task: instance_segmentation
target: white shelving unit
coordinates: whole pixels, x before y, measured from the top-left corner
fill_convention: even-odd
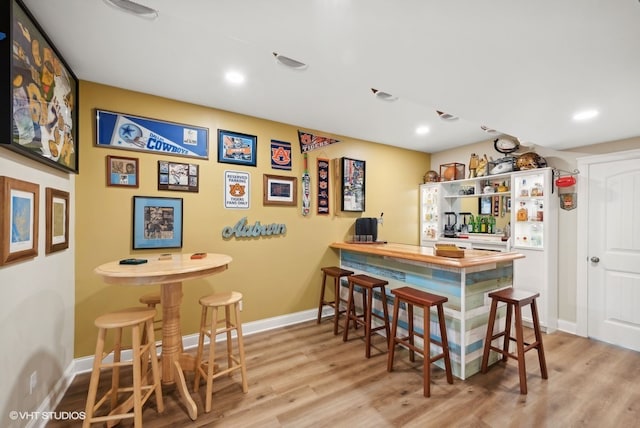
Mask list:
[[[543,168],[460,180],[424,184],[420,186],[420,242],[422,246],[432,246],[437,242],[451,242],[462,248],[484,249],[496,251],[517,251],[525,255],[524,259],[516,260],[514,264],[514,287],[539,292],[538,309],[542,328],[549,333],[557,329],[557,267],[558,245],[557,239],[558,223],[558,198],[553,187],[553,168]],[[480,233],[466,233],[464,238],[443,236],[446,219],[444,213],[451,212],[471,211],[478,216],[478,198],[491,199],[491,213],[498,216],[507,229],[508,240],[504,240],[505,232],[492,234]],[[523,318],[531,323],[530,308],[524,308]],[[468,209],[469,205],[476,207],[475,211]],[[464,202],[471,199],[472,203]]]

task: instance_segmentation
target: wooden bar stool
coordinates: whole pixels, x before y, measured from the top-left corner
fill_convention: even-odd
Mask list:
[[[340,310],[340,302],[346,302],[345,300],[340,298],[340,278],[351,275],[355,272],[343,269],[339,267],[333,266],[331,267],[325,267],[321,268],[323,278],[322,279],[322,284],[317,317],[317,324],[321,324],[322,312],[323,306],[331,306],[334,310],[334,335],[338,334],[339,315],[346,312],[346,310]],[[334,301],[329,301],[325,300],[325,293],[327,276],[333,277],[334,283]]]
[[[219,293],[201,297],[199,301],[202,308],[198,347],[197,351],[195,368],[194,391],[198,392],[201,375],[205,377],[207,382],[205,406],[205,412],[210,413],[211,409],[213,380],[225,374],[230,374],[236,370],[240,370],[242,378],[242,390],[244,394],[248,392],[245,357],[239,304],[243,296],[238,292],[232,291]],[[227,368],[222,370],[215,366],[216,336],[222,333],[226,334],[226,348]],[[203,361],[204,337],[209,337],[209,353],[207,361]],[[237,356],[233,354],[232,331],[236,332]],[[224,308],[224,318],[218,319],[218,308]],[[211,318],[208,323],[208,309],[211,309]],[[233,306],[233,321],[230,313]]]
[[[430,375],[431,363],[444,359],[447,382],[452,385],[453,380],[443,305],[449,298],[422,291],[409,287],[401,287],[390,291],[395,298],[392,328],[389,343],[389,350],[387,368],[388,372],[393,371],[394,356],[396,344],[401,344],[409,348],[410,361],[415,362],[415,352],[421,353],[423,357],[423,396],[430,397]],[[405,302],[407,307],[408,323],[408,336],[398,337],[397,331],[401,301]],[[436,306],[440,331],[441,341],[433,339],[430,333],[430,310],[431,306]],[[423,335],[417,333],[414,328],[414,306],[421,307],[423,311]],[[442,348],[442,352],[432,357],[430,352],[431,342]],[[423,341],[423,349],[419,349],[415,344],[415,336],[421,337]]]
[[[365,352],[366,358],[370,358],[371,338],[373,332],[384,329],[386,334],[386,340],[387,346],[390,330],[386,294],[385,287],[388,283],[388,281],[362,274],[347,276],[349,287],[347,305],[347,309],[343,334],[343,341],[347,342],[350,322],[354,321],[354,326],[363,325],[365,330],[364,334],[366,345]],[[359,286],[362,290],[363,314],[357,314],[354,298],[354,292],[355,286]],[[381,316],[373,312],[373,295],[376,288],[380,292],[383,314]],[[372,328],[372,318],[376,317],[384,323],[380,326]]]
[[[139,302],[146,305],[149,308],[156,310],[156,306],[160,305],[161,301],[161,297],[159,292],[154,292],[143,295],[139,298]],[[161,339],[162,337],[161,330],[162,332],[162,318],[156,314],[153,321],[154,327],[154,331],[157,333],[156,338]],[[145,334],[143,331],[143,341],[145,338]]]
[[[509,357],[516,359],[518,364],[521,394],[527,394],[527,384],[525,360],[525,352],[535,348],[538,353],[538,357],[542,378],[547,380],[548,376],[537,309],[536,299],[540,294],[512,288],[508,288],[493,292],[488,295],[492,300],[487,332],[485,340],[481,371],[485,374],[488,370],[488,364],[490,349],[502,354],[502,361],[506,362]],[[530,305],[533,322],[535,341],[531,344],[524,342],[524,335],[522,317],[522,306]],[[493,334],[498,302],[503,302],[507,304],[505,330],[496,334]],[[504,336],[502,348],[493,346],[491,341]],[[515,338],[511,336],[511,320],[515,308]],[[516,341],[516,354],[509,353],[509,345],[511,341]]]
[[[99,330],[93,366],[87,398],[83,427],[89,427],[92,423],[103,422],[111,422],[128,418],[133,418],[135,427],[142,427],[142,407],[154,391],[158,413],[164,412],[164,407],[154,337],[153,321],[155,314],[155,310],[137,307],[123,310],[102,315],[95,319],[95,324]],[[97,393],[100,375],[102,368],[112,368],[111,388],[96,402]],[[121,361],[122,341],[122,334],[124,328],[131,328],[132,336],[132,361]],[[120,387],[120,369],[124,366],[132,366],[133,378],[133,387]],[[112,352],[104,353],[105,339],[108,331],[115,330],[115,343]],[[108,399],[110,403],[110,412],[103,416],[95,416],[95,413]],[[128,398],[122,402],[117,399],[121,393],[129,393]],[[148,367],[149,360],[151,364],[151,373],[144,373],[142,367]],[[113,355],[113,362],[107,362],[103,360],[109,355]],[[142,341],[142,330],[145,330],[148,340]],[[151,384],[146,384],[149,378],[153,380]]]

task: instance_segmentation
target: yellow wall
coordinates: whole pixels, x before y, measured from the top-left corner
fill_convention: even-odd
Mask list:
[[[156,290],[158,286],[130,287],[104,284],[92,270],[100,264],[133,255],[139,258],[169,250],[131,251],[132,196],[183,197],[183,252],[189,253],[198,251],[228,254],[234,258],[229,270],[213,277],[186,282],[183,288],[182,321],[183,335],[196,333],[199,314],[198,297],[215,291],[236,290],[244,294],[243,323],[297,312],[317,307],[321,266],[337,263],[337,253],[327,247],[331,242],[344,239],[353,232],[354,220],[359,217],[377,217],[384,211],[384,223],[379,230],[379,239],[418,245],[418,187],[430,163],[430,155],[310,130],[306,131],[339,139],[342,142],[308,153],[313,191],[316,184],[316,157],[335,159],[345,156],[366,161],[366,213],[340,213],[333,197],[330,216],[317,216],[312,203],[312,216],[302,217],[299,200],[297,207],[263,207],[262,202],[262,174],[273,174],[300,177],[303,171],[297,133],[297,127],[82,81],[80,91],[80,172],[76,180],[76,314],[75,357],[93,355],[96,333],[93,321],[101,313],[137,304],[139,295]],[[209,161],[95,147],[95,108],[209,128]],[[257,168],[217,163],[217,129],[225,129],[258,136]],[[200,170],[200,192],[157,191],[157,160],[198,163]],[[107,155],[137,157],[140,161],[140,189],[106,187],[105,166]],[[251,196],[249,211],[223,209],[224,170],[236,170],[250,172]],[[285,236],[224,240],[221,235],[222,227],[233,225],[245,215],[250,223],[285,223],[288,229]],[[293,150],[293,170],[284,172],[270,169],[269,144],[271,139],[291,142]]]

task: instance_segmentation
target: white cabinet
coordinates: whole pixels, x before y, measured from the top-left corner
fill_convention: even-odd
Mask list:
[[[558,197],[553,188],[553,168],[544,168],[459,180],[424,184],[420,186],[420,242],[422,246],[432,246],[437,242],[451,242],[462,248],[484,249],[496,251],[517,251],[526,256],[514,262],[514,287],[539,292],[540,296],[537,300],[541,326],[549,333],[557,328],[557,268],[558,246],[557,238],[558,224]],[[494,221],[492,233],[486,233],[488,226],[477,220]],[[523,310],[524,320],[531,321],[530,311],[528,307]],[[451,229],[444,226],[455,221],[455,232],[452,237]]]
[[[440,230],[439,219],[440,202],[439,198],[440,192],[440,183],[428,183],[420,186],[420,242],[422,246],[432,246],[434,242],[438,239]]]
[[[524,171],[514,172],[512,176],[512,244],[513,250],[524,254],[526,258],[514,261],[514,287],[539,292],[540,296],[537,301],[540,323],[548,333],[557,329],[558,309],[557,265],[558,255],[558,197],[553,185],[553,170],[549,168]],[[523,312],[523,319],[531,321],[530,310],[528,306]]]

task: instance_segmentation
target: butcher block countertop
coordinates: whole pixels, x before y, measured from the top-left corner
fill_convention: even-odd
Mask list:
[[[335,242],[330,244],[330,248],[345,250],[366,254],[391,257],[428,263],[444,266],[458,268],[463,268],[483,265],[516,260],[525,256],[516,252],[501,252],[482,250],[464,249],[464,258],[456,258],[436,256],[434,248],[413,245],[394,243],[361,243]]]

